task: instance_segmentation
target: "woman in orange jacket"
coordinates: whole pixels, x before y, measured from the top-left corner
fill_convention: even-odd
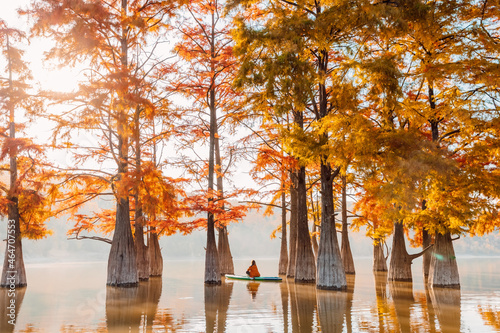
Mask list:
[[[256,265],[256,264],[255,260],[252,260],[252,265],[247,269],[246,274],[250,277],[252,278],[256,277],[260,277],[260,274]]]

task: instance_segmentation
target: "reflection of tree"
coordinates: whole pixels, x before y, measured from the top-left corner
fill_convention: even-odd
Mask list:
[[[352,314],[351,312],[353,299],[355,283],[355,275],[350,274],[346,276],[347,282],[347,292],[345,308],[347,309],[345,311],[346,315],[346,323],[347,333],[351,333],[352,331]]]
[[[313,328],[313,323],[314,315],[316,304],[316,286],[309,284],[302,284],[294,283],[295,295],[295,299],[298,329],[293,328],[293,332],[302,332],[300,333],[312,332]],[[292,317],[293,315],[293,309],[292,311]]]
[[[441,331],[449,333],[460,332],[461,322],[461,295],[460,290],[444,288],[430,288],[429,293],[440,325]]]
[[[204,290],[205,308],[206,332],[225,332],[227,313],[229,306],[233,288],[233,283],[228,283],[224,280],[220,285],[214,284],[205,284]]]
[[[401,332],[411,332],[410,317],[410,313],[414,302],[413,287],[412,282],[390,281],[389,283],[389,287],[392,297],[394,303],[395,311]]]
[[[155,317],[162,289],[162,283],[161,278],[151,278],[146,282],[140,282],[138,287],[127,288],[107,287],[106,294],[106,321],[109,332],[145,332],[152,329],[153,321]]]
[[[17,320],[20,308],[26,291],[26,287],[21,288],[16,286],[15,291],[12,291],[8,288],[0,288],[0,317],[1,315],[0,324],[0,332],[4,333],[14,332],[15,325],[13,325],[8,321],[15,320],[11,323],[13,323]],[[14,303],[11,303],[11,300],[14,300]],[[14,304],[13,306],[10,304]],[[8,308],[11,307],[11,309]]]
[[[374,331],[381,332],[391,332],[396,331],[394,323],[391,319],[392,319],[391,313],[391,309],[388,302],[387,285],[387,277],[388,273],[385,271],[374,271],[375,284],[376,298],[376,309],[378,321],[378,327],[374,327]]]
[[[284,333],[288,333],[288,305],[289,301],[288,284],[288,279],[284,278],[282,283],[280,283],[280,288],[282,305]]]
[[[250,293],[253,301],[254,300],[255,300],[260,284],[259,282],[248,282],[247,285],[247,289]]]
[[[478,311],[486,325],[493,327],[496,331],[500,331],[500,310],[496,308],[494,308],[490,305],[484,306],[478,305]]]
[[[335,291],[317,290],[317,299],[319,320],[319,324],[321,327],[321,331],[326,332],[343,332],[344,316],[346,316],[346,311],[351,311],[348,307],[348,296],[349,292],[341,291]]]

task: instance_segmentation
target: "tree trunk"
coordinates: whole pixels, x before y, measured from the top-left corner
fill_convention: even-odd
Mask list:
[[[383,249],[383,245],[382,240],[377,241],[379,242],[374,242],[374,246],[373,259],[374,257],[373,266],[373,271],[378,272],[388,272],[386,260]]]
[[[395,222],[394,225],[393,241],[391,254],[391,258],[388,276],[389,281],[412,281],[412,275],[411,268],[412,260],[408,254],[406,248],[405,241],[404,228],[403,224],[399,222]]]
[[[314,260],[314,255],[312,249],[308,224],[307,207],[307,197],[305,167],[301,166],[299,170],[298,175],[297,204],[298,208],[297,215],[297,245],[296,260],[295,281],[305,283],[310,282],[314,282],[316,277],[316,268]]]
[[[217,126],[215,95],[215,84],[214,80],[215,74],[215,60],[216,56],[215,51],[215,15],[213,10],[211,14],[212,21],[210,41],[211,51],[211,65],[212,81],[208,93],[209,99],[210,121],[209,155],[208,186],[208,204],[209,210],[207,214],[207,238],[205,262],[205,284],[220,284],[221,282],[219,261],[215,237],[215,218],[212,211],[216,194],[214,190],[215,158],[215,153]]]
[[[432,253],[432,249],[431,251],[427,251],[423,256],[423,263],[422,270],[423,268],[424,281],[427,281],[428,279],[430,264]],[[422,230],[422,248],[424,249],[431,245],[431,240],[432,242],[431,236],[424,226]],[[425,198],[422,202],[422,210],[426,210],[426,201]]]
[[[430,265],[431,260],[433,251],[431,249],[430,251],[426,251],[423,256],[423,263],[422,270],[423,268],[424,281],[428,280]],[[431,236],[427,230],[423,228],[422,233],[422,249],[424,249],[431,245]]]
[[[317,259],[319,246],[318,243],[317,231],[319,223],[318,219],[319,209],[319,203],[317,209],[315,209],[315,205],[312,192],[311,190],[310,195],[311,208],[313,219],[313,227],[312,231],[313,235],[311,238],[312,245],[313,249],[313,253],[316,259]]]
[[[128,197],[118,199],[116,211],[116,220],[114,233],[110,252],[108,260],[107,285],[112,286],[124,287],[137,286],[138,282],[138,277],[135,247],[130,225],[129,204]]]
[[[297,178],[298,176],[296,171],[291,172],[291,177],[292,183],[290,187],[290,200],[291,204],[290,223],[290,228],[289,251],[289,260],[287,270],[287,277],[294,277],[296,270],[296,256],[297,234],[297,213],[298,209],[297,202],[298,204],[297,193]]]
[[[438,287],[458,289],[460,288],[459,273],[452,241],[451,234],[448,232],[443,235],[437,232],[435,236],[434,254],[431,259],[428,284],[432,287]]]
[[[144,230],[143,223],[144,217],[142,214],[142,209],[136,209],[135,216],[135,247],[137,255],[137,259],[138,273],[139,280],[148,280],[150,275],[148,246],[146,246],[144,236]]]
[[[346,191],[346,178],[345,174],[342,178],[342,232],[341,255],[343,264],[345,272],[345,274],[355,274],[355,268],[349,240],[348,231],[347,205],[346,196],[347,198]]]
[[[332,167],[322,162],[321,165],[321,221],[320,240],[317,261],[317,278],[316,285],[318,289],[344,290],[348,287],[337,238],[334,213],[333,194],[333,182]]]
[[[228,237],[227,226],[219,224],[218,231],[218,253],[220,269],[220,273],[222,276],[226,274],[234,274],[234,266],[229,243]],[[223,202],[224,197],[223,182],[222,168],[220,150],[219,139],[216,134],[215,141],[215,157],[217,181],[217,190],[219,202]],[[224,204],[221,205],[221,210],[224,210]]]
[[[140,136],[140,118],[141,108],[137,107],[134,116],[135,130],[135,162],[136,168],[135,172],[136,176],[135,183],[135,191],[134,195],[135,205],[134,234],[135,246],[137,257],[138,272],[139,280],[148,280],[150,275],[149,262],[149,256],[147,247],[145,243],[144,234],[144,223],[145,219],[143,215],[142,204],[140,197],[140,183],[142,179],[141,147]]]
[[[158,234],[153,226],[148,234],[148,242],[149,264],[150,271],[149,274],[153,277],[162,276],[163,270],[163,260],[159,243]]]
[[[282,223],[281,234],[282,232],[281,241],[281,245],[279,261],[279,268],[278,266],[279,275],[285,275],[287,272],[288,255],[287,232],[287,226],[286,203],[286,198],[285,187],[283,186],[281,199],[282,203],[281,211],[282,211],[281,217],[282,219]]]
[[[234,274],[234,266],[229,243],[228,238],[227,226],[223,226],[218,228],[218,252],[219,256],[220,272],[222,276],[226,274]]]
[[[18,199],[16,196],[10,197],[10,201],[8,209],[7,236],[5,250],[5,254],[0,287],[14,289],[18,287],[23,287],[27,285],[27,280],[23,256],[18,205]]]
[[[0,287],[8,288],[17,287],[22,287],[27,285],[27,281],[23,256],[22,245],[22,238],[20,226],[20,215],[19,210],[18,187],[17,150],[12,147],[9,150],[9,164],[10,180],[9,191],[6,198],[9,200],[8,208],[7,235],[3,269],[0,283]],[[8,58],[8,67],[9,77],[8,81],[9,87],[9,101],[7,105],[9,112],[9,139],[14,140],[16,136],[15,117],[13,95],[12,64],[10,55]],[[10,49],[9,37],[8,34],[6,40],[8,53]]]
[[[122,287],[135,286],[138,284],[138,278],[136,254],[131,228],[130,219],[129,194],[127,188],[121,184],[125,175],[128,170],[128,164],[129,134],[127,128],[127,119],[126,110],[119,110],[117,115],[118,155],[118,173],[117,180],[114,186],[116,201],[116,215],[115,228],[113,236],[111,248],[108,260],[107,285],[112,286],[124,286]],[[128,61],[127,54],[128,50],[127,41],[128,27],[122,27],[121,48],[121,64],[125,69],[128,65]],[[122,8],[124,15],[127,15],[127,0],[122,0]]]

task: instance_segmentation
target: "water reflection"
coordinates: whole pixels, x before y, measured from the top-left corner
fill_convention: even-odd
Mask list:
[[[348,276],[348,290],[344,292],[316,290],[314,284],[297,284],[291,279],[283,278],[282,283],[264,282],[225,281],[219,286],[204,285],[202,281],[203,267],[196,262],[190,266],[184,262],[169,264],[176,267],[163,277],[163,289],[160,278],[141,283],[137,288],[120,288],[104,287],[105,273],[92,284],[87,281],[70,279],[67,274],[74,271],[74,266],[60,266],[60,270],[54,272],[54,265],[36,269],[37,277],[45,272],[46,278],[37,284],[35,278],[27,290],[18,289],[17,311],[18,321],[16,328],[6,325],[6,290],[0,289],[0,305],[3,324],[0,320],[0,332],[60,332],[64,333],[101,332],[274,332],[431,332],[491,332],[500,331],[500,294],[498,290],[498,279],[500,275],[491,271],[500,267],[500,260],[491,260],[483,271],[468,271],[469,277],[464,272],[464,281],[473,281],[463,286],[461,290],[429,289],[416,278],[413,283],[387,282],[387,272],[371,272],[371,265],[361,265],[357,276]],[[89,277],[99,271],[92,265],[83,266]],[[480,290],[473,277],[483,280]],[[54,281],[55,276],[65,277]]]
[[[478,311],[486,325],[487,325],[495,329],[495,330],[500,332],[500,310],[490,305],[478,305]]]
[[[1,315],[0,324],[0,332],[11,333],[9,332],[14,332],[15,326],[25,293],[27,288],[26,287],[20,288],[18,287],[14,289],[0,288],[0,317]]]
[[[248,282],[247,285],[247,289],[249,292],[253,301],[255,301],[257,295],[258,289],[260,285],[260,282]]]
[[[220,285],[210,285],[208,284],[204,286],[205,313],[206,331],[211,333],[216,332],[226,332],[227,316],[233,289],[233,282],[228,282],[223,280]]]
[[[395,312],[400,331],[403,332],[411,332],[410,316],[411,310],[414,304],[413,286],[412,282],[389,281],[389,288],[392,298],[394,304]]]
[[[347,311],[350,310],[348,297],[349,293],[342,291],[337,291],[317,290],[317,296],[319,324],[323,332],[342,332],[344,324],[344,319],[347,315]]]
[[[461,326],[461,294],[460,290],[443,288],[430,288],[429,292],[431,301],[439,323],[442,332],[452,333],[455,332],[460,332]]]
[[[156,278],[151,278],[146,282],[140,282],[138,287],[126,288],[106,287],[106,321],[108,332],[146,332],[152,330],[153,323],[157,310],[162,288],[162,279]]]
[[[288,284],[285,277],[284,276],[283,281],[283,282],[279,284],[280,286],[280,292],[282,307],[283,321],[284,333],[288,333],[288,327],[289,323],[288,318],[289,313],[288,309],[289,301],[289,293]]]

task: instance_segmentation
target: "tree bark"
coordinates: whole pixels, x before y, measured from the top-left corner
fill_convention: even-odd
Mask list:
[[[138,277],[135,247],[130,225],[129,204],[128,198],[119,198],[117,204],[115,229],[110,252],[108,260],[107,285],[111,286],[126,287],[137,286],[138,282]]]
[[[289,254],[289,260],[287,270],[287,277],[294,277],[296,270],[296,257],[297,235],[297,213],[298,209],[297,202],[298,204],[297,193],[297,180],[298,176],[296,171],[292,171],[290,176],[291,176],[292,183],[290,187],[290,198],[291,203],[290,224]]]
[[[298,208],[297,213],[297,245],[296,260],[295,281],[305,283],[314,282],[316,278],[316,268],[314,260],[314,255],[312,249],[308,224],[307,207],[307,193],[306,186],[305,167],[301,166],[299,170],[298,175],[297,204]]]
[[[346,178],[345,174],[342,178],[342,232],[341,255],[344,268],[346,274],[355,274],[355,268],[351,249],[349,240],[348,231],[347,205],[346,199],[347,197],[346,190]]]
[[[384,254],[382,240],[377,241],[379,242],[374,243],[374,247],[373,258],[374,258],[373,265],[373,271],[378,272],[386,272],[388,271],[387,267],[386,258]]]
[[[6,194],[9,201],[8,207],[7,238],[0,287],[9,288],[12,286],[19,287],[27,286],[27,281],[23,256],[22,245],[22,237],[20,227],[20,216],[19,209],[18,186],[17,148],[9,147],[9,165],[10,179],[9,192]],[[9,100],[7,106],[9,113],[9,138],[14,140],[16,136],[15,117],[13,95],[12,62],[10,56],[8,58],[8,67],[9,77],[8,81],[9,87]],[[8,53],[10,49],[9,37],[8,34],[6,40]]]
[[[162,276],[163,270],[163,260],[159,243],[158,235],[155,228],[151,226],[151,230],[148,234],[148,244],[149,262],[150,276],[153,277]]]
[[[423,263],[422,270],[423,268],[424,281],[428,280],[430,265],[431,260],[433,251],[431,249],[430,251],[426,251],[423,256]],[[430,246],[432,241],[431,236],[427,230],[423,228],[422,233],[422,249],[424,249]]]
[[[107,285],[112,286],[121,286],[126,287],[138,285],[138,278],[136,254],[131,228],[130,221],[129,193],[126,187],[120,184],[128,170],[128,156],[129,142],[127,126],[127,116],[125,110],[119,110],[117,115],[118,155],[118,173],[116,182],[117,186],[114,186],[116,199],[116,219],[114,232],[108,262]],[[121,48],[121,64],[126,69],[128,65],[127,51],[128,53],[127,39],[128,27],[122,27]],[[127,15],[127,0],[122,0],[122,10],[124,15]]]
[[[313,249],[313,253],[316,259],[317,259],[319,246],[318,242],[318,238],[316,234],[318,227],[319,223],[320,223],[318,220],[319,202],[316,210],[312,192],[311,190],[310,195],[311,208],[313,219],[313,227],[312,231],[313,235],[311,238],[311,241]]]
[[[412,275],[411,268],[412,260],[408,254],[406,248],[405,242],[404,227],[401,222],[395,222],[394,225],[393,241],[392,245],[391,258],[388,276],[389,281],[412,281]]]
[[[315,260],[311,244],[310,234],[308,224],[307,194],[306,181],[306,175],[305,166],[301,165],[299,168],[297,174],[297,241],[295,269],[295,282],[314,282],[316,278],[316,271]],[[302,112],[294,112],[294,122],[299,128],[303,129],[304,125],[304,118]]]
[[[211,39],[211,64],[212,82],[208,93],[209,97],[210,123],[209,154],[208,188],[208,205],[209,209],[207,216],[207,238],[205,262],[205,278],[204,280],[206,284],[220,284],[221,282],[219,261],[215,237],[215,223],[213,211],[209,211],[213,208],[215,198],[214,187],[215,159],[215,138],[217,131],[216,106],[215,103],[215,64],[214,62],[216,57],[215,52],[215,15],[213,10],[211,16],[212,20]]]
[[[219,256],[220,272],[222,276],[226,274],[234,274],[234,268],[233,259],[230,248],[228,237],[227,226],[222,226],[218,228],[218,252]]]
[[[459,273],[452,241],[451,234],[448,232],[443,235],[436,231],[435,238],[434,252],[431,259],[428,282],[431,287],[438,287],[460,289]]]
[[[226,274],[234,274],[234,266],[229,243],[228,237],[227,226],[219,224],[218,231],[218,252],[220,269],[220,273],[223,277]],[[220,150],[219,139],[216,134],[215,141],[215,157],[217,181],[217,190],[219,201],[221,203],[224,197],[223,182],[222,168]],[[222,204],[220,209],[224,210],[224,205]]]
[[[134,198],[135,202],[134,234],[135,246],[137,257],[137,266],[139,280],[148,280],[150,275],[149,262],[149,256],[147,247],[145,243],[144,234],[144,219],[142,207],[142,203],[140,197],[140,184],[142,176],[141,150],[140,135],[140,116],[141,108],[137,107],[134,118],[135,127],[134,132],[135,130],[135,157],[136,173]]]
[[[337,238],[334,213],[333,194],[333,178],[331,166],[322,162],[321,165],[321,221],[320,240],[317,261],[317,278],[316,287],[320,289],[343,290],[347,289],[347,282]]]
[[[431,251],[427,251],[423,256],[423,263],[422,270],[423,268],[424,281],[427,281],[428,279],[430,264],[432,253],[432,249]],[[431,245],[432,238],[428,231],[426,230],[424,225],[422,232],[422,249],[424,249]],[[425,198],[422,202],[422,210],[426,210],[426,201]]]
[[[142,214],[142,209],[136,209],[135,216],[135,247],[137,255],[137,267],[139,280],[143,281],[148,280],[150,275],[149,260],[149,255],[148,246],[146,246],[144,236],[144,228],[143,223],[144,217]]]
[[[282,225],[281,232],[281,244],[278,271],[279,275],[285,275],[287,272],[288,255],[287,232],[287,226],[286,203],[286,198],[285,187],[283,184],[281,199],[282,203],[281,212]]]

